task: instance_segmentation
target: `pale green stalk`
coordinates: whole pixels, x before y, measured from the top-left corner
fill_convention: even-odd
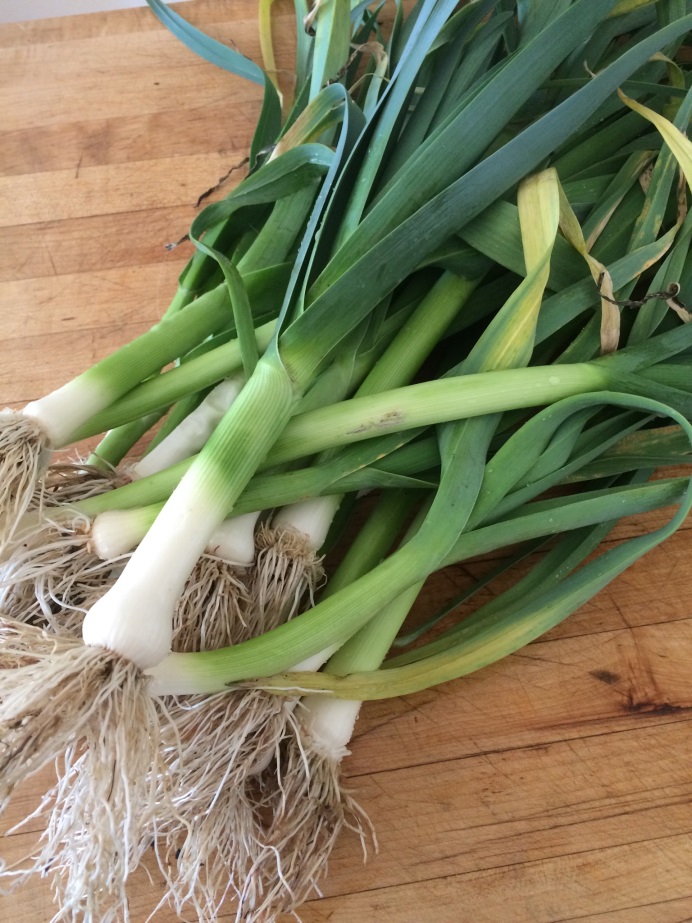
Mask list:
[[[79,440],[81,429],[86,420],[103,410],[138,384],[197,345],[208,336],[229,325],[228,303],[223,291],[215,289],[199,298],[182,311],[164,319],[139,337],[103,360],[67,384],[38,401],[32,402],[25,410],[42,425],[54,449]],[[113,424],[91,432],[102,432],[120,424]],[[141,418],[149,410],[134,415]]]
[[[216,383],[241,369],[242,361],[239,340],[233,339],[212,351],[183,363],[175,368],[142,384],[101,412],[95,415],[76,432],[74,439],[80,440],[139,418],[158,409],[167,407],[179,399]],[[262,352],[270,345],[276,329],[276,321],[271,321],[254,330],[258,348]]]

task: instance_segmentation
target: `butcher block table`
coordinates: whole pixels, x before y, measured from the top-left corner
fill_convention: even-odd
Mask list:
[[[692,533],[689,525],[616,581],[594,601],[538,642],[477,675],[405,698],[364,706],[345,771],[377,829],[380,852],[365,865],[355,837],[345,836],[332,857],[323,897],[304,905],[304,923],[568,923],[681,923],[692,919]],[[201,61],[174,39],[146,8],[1,26],[0,31],[0,224],[0,282],[2,350],[0,401],[14,408],[52,389],[144,330],[161,314],[190,251],[188,244],[169,251],[163,246],[182,237],[195,214],[195,200],[244,158],[260,107],[260,89]],[[186,18],[259,61],[256,0],[197,0],[179,7]],[[48,881],[40,880],[0,900],[0,919],[23,923],[47,923],[53,914]],[[419,615],[433,610],[489,567],[487,557],[442,574],[417,603]],[[153,864],[131,882],[132,923],[144,923],[162,893],[162,879]],[[5,814],[4,829],[10,828],[32,807],[48,778],[45,773],[23,788]],[[0,856],[9,863],[29,851],[38,825],[34,822],[0,840]],[[657,527],[665,513],[628,520],[610,536],[615,541]],[[279,6],[281,36],[292,30],[290,5]],[[170,923],[178,918],[161,908],[153,920]],[[278,66],[291,71],[291,56],[283,49]],[[235,919],[231,905],[218,919]]]

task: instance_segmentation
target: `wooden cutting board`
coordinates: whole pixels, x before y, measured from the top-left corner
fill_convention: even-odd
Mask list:
[[[365,706],[345,771],[378,830],[380,853],[364,866],[358,842],[346,836],[335,852],[323,896],[304,907],[304,923],[525,923],[674,923],[692,919],[692,544],[689,526],[621,577],[588,606],[539,642],[478,675],[409,697]],[[0,285],[2,350],[0,401],[15,407],[50,390],[149,326],[163,311],[189,251],[184,245],[168,253],[163,245],[183,235],[195,213],[195,199],[244,157],[260,105],[260,90],[194,58],[144,9],[8,25],[0,28]],[[255,0],[199,0],[183,5],[180,12],[213,35],[259,60]],[[0,918],[22,923],[46,923],[52,915],[48,882],[39,880],[0,901]],[[437,578],[417,606],[429,612],[486,569],[488,560],[468,563]],[[138,874],[132,888],[132,923],[143,923],[161,895],[161,879]],[[31,848],[34,823],[2,840],[0,853],[9,863]],[[23,789],[6,814],[5,827],[17,822],[41,789],[41,777]],[[621,524],[611,542],[652,528],[664,518],[658,513]],[[291,29],[290,7],[284,6],[280,31]],[[153,919],[168,923],[176,918],[164,908]],[[278,66],[291,70],[290,58],[283,54]],[[219,919],[234,919],[231,907]]]

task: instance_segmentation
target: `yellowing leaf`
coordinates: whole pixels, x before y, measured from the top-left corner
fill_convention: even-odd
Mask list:
[[[264,69],[277,90],[280,99],[282,99],[282,95],[279,87],[277,66],[274,51],[272,33],[272,27],[271,8],[274,0],[260,0],[258,13],[259,25],[260,45],[263,61]]]
[[[525,278],[512,294],[486,331],[484,360],[479,367],[484,370],[518,367],[528,363],[533,349],[537,319],[550,272],[550,261],[559,223],[559,183],[556,171],[550,168],[525,179],[519,186],[517,198],[521,234],[527,273]]]
[[[657,129],[674,156],[683,172],[688,184],[692,189],[692,142],[670,121],[658,113],[644,106],[625,95],[622,91],[618,90],[618,94],[621,100],[629,107],[652,123]]]
[[[546,253],[552,251],[557,231],[560,211],[559,184],[556,171],[551,168],[528,177],[519,186],[517,200],[521,234],[527,274],[533,271],[537,264],[543,261]]]
[[[653,5],[656,0],[620,0],[615,5],[608,15],[608,18],[614,18],[614,17],[628,14],[646,6]]]
[[[615,303],[612,280],[607,268],[590,254],[579,223],[563,190],[560,185],[560,229],[567,240],[584,258],[598,289],[601,301],[600,349],[603,355],[614,352],[619,345],[620,325],[620,311]]]

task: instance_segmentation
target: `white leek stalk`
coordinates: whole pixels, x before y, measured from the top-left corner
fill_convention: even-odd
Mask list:
[[[253,563],[255,556],[255,526],[260,515],[260,511],[240,515],[227,519],[215,530],[206,546],[206,552],[227,562],[240,566],[247,566]]]
[[[103,560],[114,560],[134,550],[144,537],[155,518],[150,508],[128,510],[111,510],[103,512],[96,517],[91,528],[91,548],[96,555]],[[255,559],[254,529],[260,512],[252,512],[227,519],[214,531],[205,548],[205,552],[230,563],[242,566],[249,566]]]
[[[342,500],[342,495],[331,495],[324,497],[317,497],[295,503],[281,509],[272,519],[272,528],[281,531],[290,530],[301,534],[312,551],[317,552],[324,544],[330,527]]]
[[[114,560],[132,551],[140,542],[153,522],[152,515],[146,508],[129,510],[109,510],[98,515],[94,520],[91,526],[91,546],[95,554],[102,560]]]
[[[204,491],[192,479],[185,477],[142,540],[116,584],[88,611],[83,624],[83,638],[86,644],[104,647],[122,655],[143,669],[153,666],[170,652],[172,640],[172,613],[188,577],[220,518],[216,499]]]
[[[130,469],[131,476],[136,479],[157,473],[200,451],[228,409],[239,394],[244,382],[243,376],[235,376],[222,382],[213,389],[196,409],[191,413],[161,442]]]
[[[353,735],[362,702],[349,700],[335,700],[322,695],[310,695],[300,700],[300,722],[303,729],[310,738],[317,751],[338,761],[349,753],[348,746]]]
[[[144,670],[160,662],[171,650],[173,613],[187,579],[214,532],[222,523],[290,417],[296,397],[293,383],[280,363],[269,355],[260,360],[252,376],[170,498],[128,562],[119,580],[87,613],[83,626],[83,639],[89,645],[105,647],[127,658]],[[257,426],[258,419],[263,419],[264,426]]]
[[[45,435],[48,443],[51,447],[58,447],[68,444],[71,436],[83,422],[108,405],[113,399],[113,391],[93,377],[85,379],[80,376],[38,400],[31,402],[24,407],[22,414],[34,421]]]

